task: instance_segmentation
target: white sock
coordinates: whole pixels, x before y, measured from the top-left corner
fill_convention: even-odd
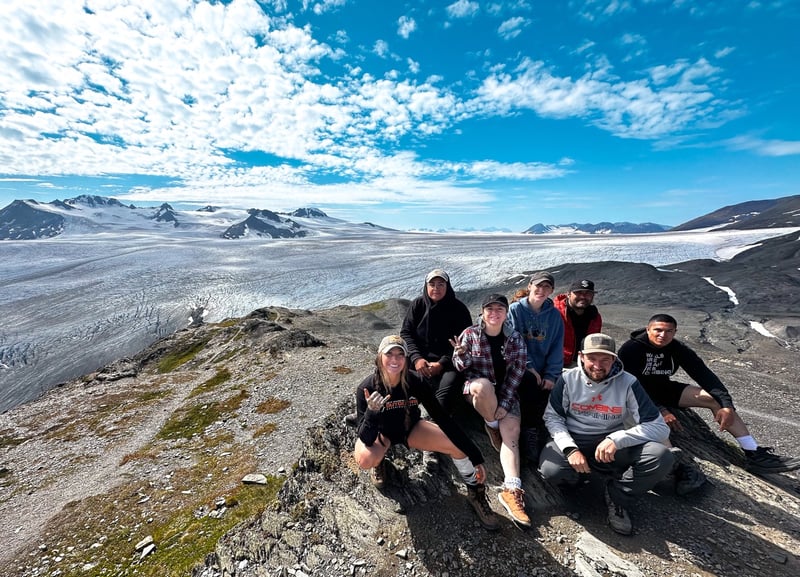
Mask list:
[[[468,457],[460,459],[453,458],[452,460],[461,477],[467,485],[477,485],[476,471],[472,463]]]
[[[755,450],[758,448],[758,444],[755,440],[751,435],[744,436],[735,438],[743,450]]]
[[[505,477],[503,485],[504,489],[521,489],[522,487],[521,479],[518,477]]]
[[[494,420],[492,421],[485,421],[486,425],[488,425],[490,428],[497,429],[499,428],[499,422],[498,420]]]

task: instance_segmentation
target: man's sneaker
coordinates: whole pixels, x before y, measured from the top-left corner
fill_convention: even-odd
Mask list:
[[[499,501],[505,508],[515,523],[527,527],[531,527],[531,520],[525,511],[524,494],[524,490],[520,489],[512,489],[504,488],[498,495]]]
[[[494,428],[485,423],[485,429],[489,438],[491,444],[494,449],[499,453],[502,443],[502,437],[499,428]]]
[[[355,427],[357,424],[357,412],[347,414],[344,418],[343,421],[346,426]]]
[[[372,483],[375,487],[379,489],[384,487],[386,483],[387,474],[386,467],[386,463],[385,458],[376,466],[370,470],[370,478]]]
[[[677,495],[684,496],[703,487],[707,480],[706,476],[698,466],[692,463],[681,463],[674,469],[675,491]]]
[[[492,531],[499,529],[499,525],[497,517],[489,504],[486,493],[485,484],[467,485],[467,493],[468,501],[475,511],[477,515],[479,523],[486,529]]]
[[[608,488],[611,482],[610,480],[605,489],[605,499],[608,509],[608,522],[612,529],[616,532],[623,535],[630,535],[633,529],[631,520],[627,512],[624,508],[613,501],[610,495]]]
[[[792,457],[787,457],[776,455],[771,447],[766,447],[760,446],[755,450],[745,450],[746,464],[746,469],[754,474],[775,473],[792,471],[800,468],[800,459]]]
[[[539,460],[539,439],[538,430],[534,427],[522,429],[521,434],[522,448],[526,459],[532,466],[537,467]]]

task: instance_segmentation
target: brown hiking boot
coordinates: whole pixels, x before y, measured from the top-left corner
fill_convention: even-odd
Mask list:
[[[372,483],[375,487],[379,489],[384,487],[386,482],[387,473],[386,472],[386,461],[382,460],[378,465],[370,470],[370,478]]]
[[[492,531],[497,530],[499,526],[497,517],[489,504],[486,494],[486,489],[484,484],[478,484],[476,485],[468,485],[467,488],[468,493],[467,496],[470,504],[476,512],[479,523],[486,529]]]
[[[499,428],[493,428],[485,423],[485,429],[489,438],[491,444],[494,449],[498,452],[500,452],[502,441],[502,437]]]
[[[525,511],[524,494],[524,490],[520,489],[512,489],[504,488],[498,495],[499,500],[508,512],[514,522],[520,525],[527,527],[531,527],[531,520]]]

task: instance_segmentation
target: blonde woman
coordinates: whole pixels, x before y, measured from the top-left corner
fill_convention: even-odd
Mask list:
[[[487,500],[484,482],[486,476],[481,451],[440,406],[429,386],[408,369],[408,350],[405,342],[400,336],[391,335],[384,338],[379,345],[375,371],[360,384],[356,392],[357,404],[358,436],[354,452],[355,460],[362,469],[372,469],[373,483],[380,488],[385,484],[385,454],[394,443],[418,450],[431,451],[449,455],[467,487],[468,499],[483,527],[495,531],[498,527],[497,519]],[[421,419],[420,404],[427,410],[433,422]]]

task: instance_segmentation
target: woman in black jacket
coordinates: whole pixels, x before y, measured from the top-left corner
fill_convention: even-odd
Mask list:
[[[373,484],[381,488],[385,482],[384,455],[393,444],[402,444],[414,449],[439,452],[450,456],[457,470],[467,486],[468,500],[477,513],[479,522],[488,530],[498,529],[497,520],[486,498],[484,481],[486,476],[481,452],[450,416],[440,407],[428,386],[417,376],[408,370],[407,361],[408,348],[400,336],[392,335],[384,338],[380,343],[374,373],[363,380],[356,393],[357,405],[358,434],[354,454],[357,464],[363,469],[372,469]],[[420,403],[425,407],[434,422],[421,419]]]

